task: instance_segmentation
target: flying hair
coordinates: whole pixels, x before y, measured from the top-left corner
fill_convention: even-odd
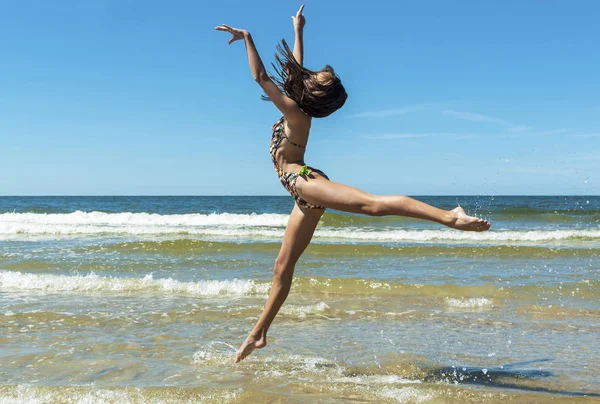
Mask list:
[[[299,64],[295,58],[293,52],[282,38],[281,43],[277,45],[275,56],[275,63],[272,63],[275,73],[270,75],[273,82],[309,116],[317,118],[328,116],[343,106],[347,98],[347,94],[340,80],[331,66],[327,65],[320,71],[312,71]],[[271,100],[264,94],[261,98],[266,101]]]

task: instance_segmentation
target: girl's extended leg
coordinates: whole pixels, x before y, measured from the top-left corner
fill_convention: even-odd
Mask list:
[[[295,205],[289,219],[285,232],[281,248],[274,265],[274,272],[273,285],[261,316],[251,332],[237,352],[235,362],[238,362],[248,356],[254,349],[266,347],[266,335],[268,329],[288,294],[291,286],[295,264],[310,242],[319,221],[324,211],[319,209],[302,209]]]
[[[360,213],[375,216],[395,215],[411,217],[433,221],[459,230],[484,231],[489,229],[491,225],[488,221],[467,215],[460,206],[450,211],[443,210],[405,196],[376,196],[346,185],[330,181],[316,173],[312,173],[310,179],[298,178],[296,186],[301,197],[310,203],[347,212]]]

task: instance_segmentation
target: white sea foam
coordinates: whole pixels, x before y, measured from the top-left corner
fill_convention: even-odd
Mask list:
[[[291,354],[279,353],[273,356],[266,356],[262,353],[258,355],[252,355],[245,359],[239,366],[250,366],[256,378],[265,377],[288,380],[292,377],[302,380],[311,380],[315,383],[326,385],[334,391],[342,391],[346,394],[353,392],[368,397],[372,396],[400,402],[423,402],[424,393],[416,388],[404,389],[401,385],[418,385],[423,383],[419,380],[410,380],[394,374],[363,374],[349,375],[348,368],[341,363],[318,356],[307,356],[299,354]],[[200,366],[214,366],[231,365],[237,348],[219,341],[215,341],[202,346],[193,356],[193,363]],[[427,397],[433,397],[430,393]]]
[[[176,229],[184,229],[188,227],[240,226],[257,227],[263,227],[267,226],[284,227],[289,219],[289,215],[279,214],[233,214],[229,213],[195,214],[180,214],[164,215],[153,213],[138,213],[124,212],[120,213],[88,212],[78,211],[66,214],[12,213],[0,214],[0,234],[29,233],[43,233],[47,232],[59,234],[80,233],[96,233],[98,228],[110,232],[122,229],[136,233],[136,229],[144,233],[144,229],[156,228],[158,234],[162,228],[168,233]]]
[[[305,318],[309,315],[315,314],[319,314],[330,308],[325,302],[321,302],[311,305],[295,305],[289,304],[283,306],[280,312],[283,314],[292,316],[300,318]]]
[[[350,377],[346,376],[335,379],[334,382],[346,383],[350,383],[370,385],[382,385],[403,384],[418,384],[423,383],[419,380],[406,379],[394,374],[388,374],[386,375],[359,375]]]
[[[493,301],[489,299],[482,297],[476,298],[460,299],[450,298],[446,298],[446,303],[452,308],[477,308],[490,307],[493,305]]]
[[[32,404],[55,403],[100,404],[111,403],[136,404],[190,403],[189,397],[178,397],[167,388],[162,389],[152,388],[131,388],[123,387],[101,388],[90,386],[65,386],[5,385],[0,387],[0,404]],[[196,396],[195,402],[206,404],[216,403],[221,404],[237,401],[237,397],[244,392],[242,388],[226,390],[208,389]]]
[[[85,212],[79,211],[65,214],[9,213],[0,214],[0,240],[22,236],[48,236],[127,235],[172,235],[181,234],[236,239],[261,238],[281,238],[289,215],[279,214],[232,214],[228,213],[214,214],[184,214],[166,215],[143,213],[119,213]],[[600,229],[580,230],[525,230],[521,231],[505,230],[501,231],[495,230],[480,233],[470,232],[460,232],[449,229],[429,230],[378,229],[321,227],[316,231],[315,238],[327,241],[332,240],[371,241],[392,242],[396,241],[419,242],[484,242],[488,243],[543,242],[581,238],[600,239]]]
[[[390,230],[364,231],[352,229],[334,230],[325,229],[317,232],[317,237],[328,238],[334,238],[367,241],[455,241],[471,242],[473,241],[496,242],[536,242],[543,241],[562,240],[576,238],[587,238],[600,239],[600,230],[541,230],[519,231],[498,231],[476,232],[461,232],[449,229],[439,230]]]
[[[266,294],[271,286],[267,283],[262,284],[249,280],[205,280],[194,282],[182,282],[170,278],[156,279],[150,274],[140,278],[128,278],[102,277],[95,274],[65,276],[67,275],[36,274],[7,271],[0,271],[0,291],[35,291],[58,292],[96,292],[129,293],[162,293],[178,295],[210,296],[231,295],[247,295]]]
[[[397,388],[386,386],[381,389],[376,391],[376,395],[383,399],[392,400],[405,404],[416,404],[430,402],[436,397],[432,392],[426,392],[421,389],[409,386]]]
[[[235,357],[236,348],[226,343],[219,341],[213,341],[202,347],[193,354],[192,362],[199,365],[208,366],[232,364]]]

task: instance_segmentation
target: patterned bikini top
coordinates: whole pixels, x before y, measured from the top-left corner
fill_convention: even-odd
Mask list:
[[[291,144],[297,147],[305,149],[306,147],[305,145],[301,145],[291,141],[285,133],[284,125],[285,117],[283,116],[273,125],[272,130],[273,131],[270,148],[270,153],[274,164],[277,166],[276,156],[276,152],[280,145],[282,140],[285,139]]]

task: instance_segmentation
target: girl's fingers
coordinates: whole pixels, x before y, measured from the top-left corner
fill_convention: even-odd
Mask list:
[[[298,11],[297,14],[297,16],[302,14],[303,10],[305,6],[306,5],[302,5]]]
[[[216,30],[227,32],[232,32],[232,28],[224,25],[219,26],[215,27]]]
[[[228,32],[232,34],[232,38],[230,39],[228,43],[230,44],[237,40],[242,39],[243,35],[241,31],[224,24],[221,25],[214,28],[219,31]]]

